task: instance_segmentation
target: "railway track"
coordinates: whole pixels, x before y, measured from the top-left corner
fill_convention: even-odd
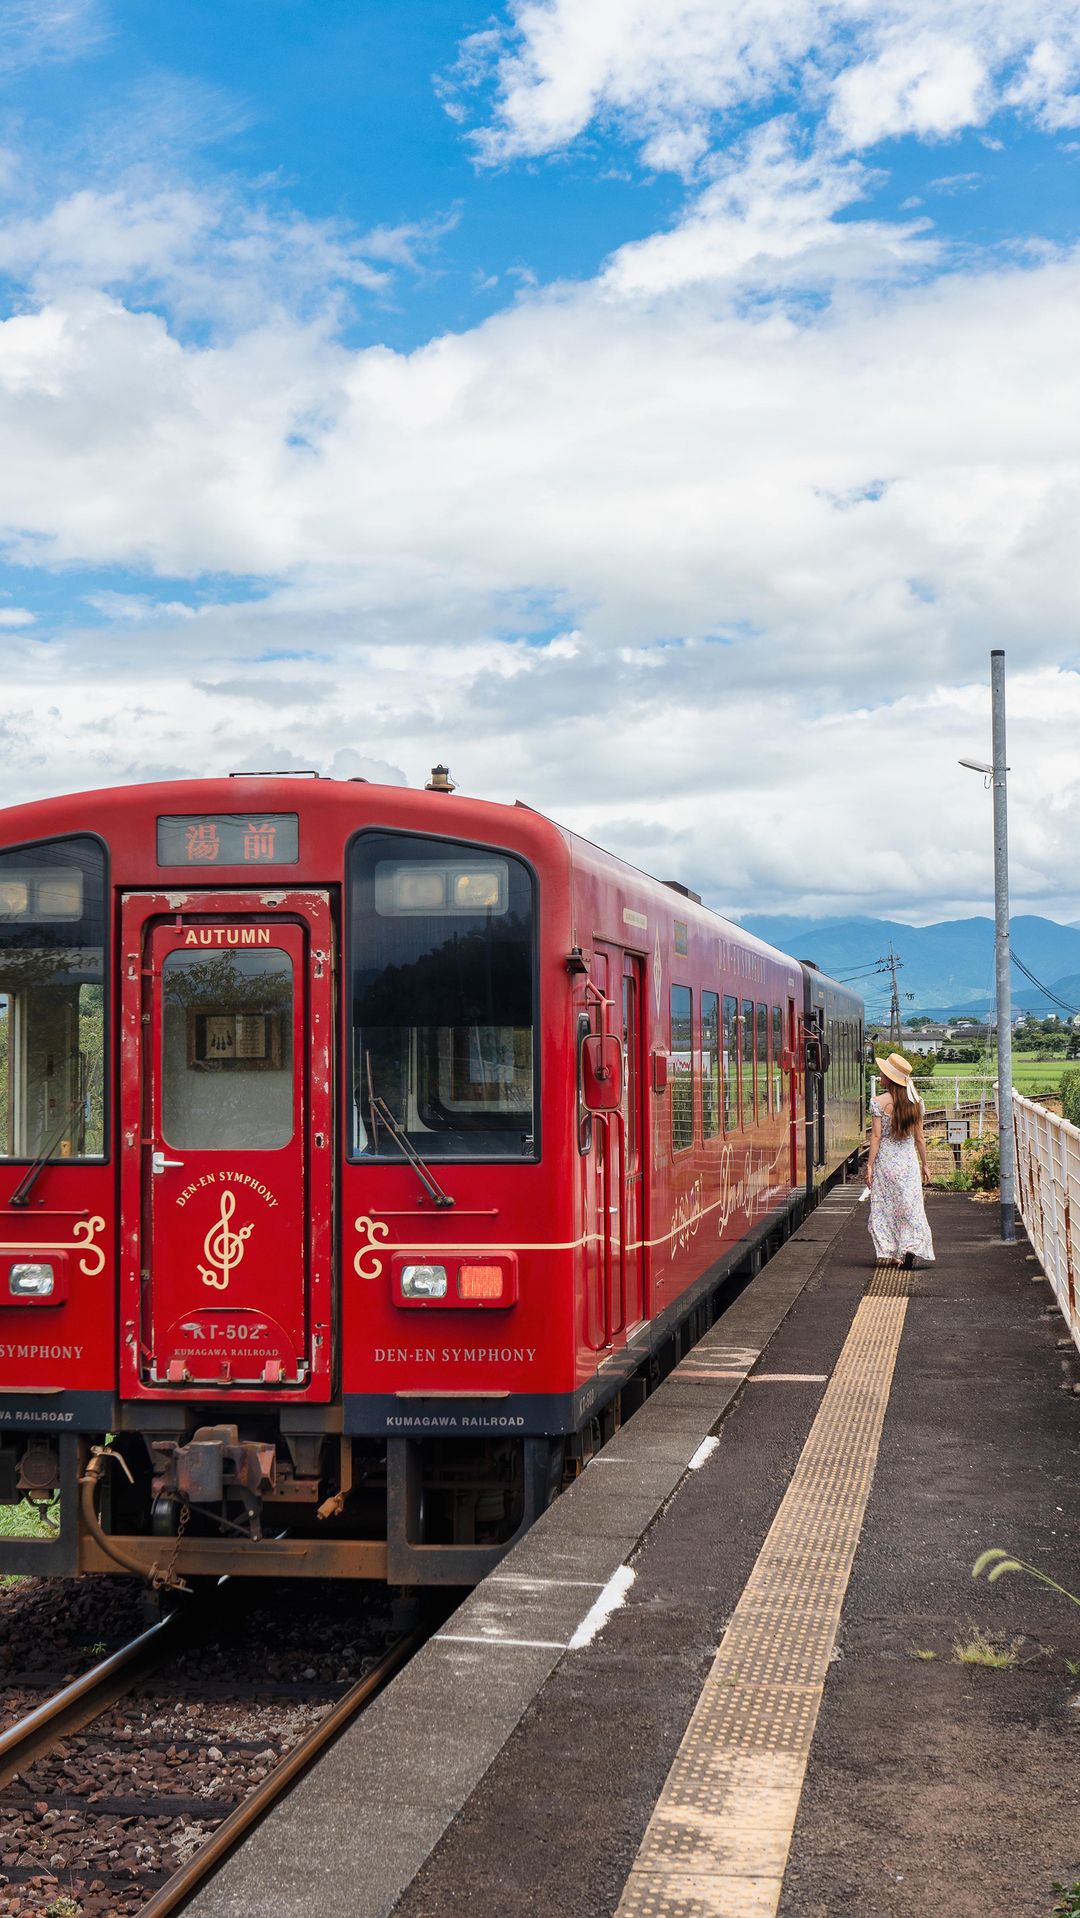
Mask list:
[[[55,1914],[55,1918],[152,1918],[179,1909],[198,1884],[403,1664],[432,1627],[416,1625],[363,1658],[367,1668],[345,1686],[322,1682],[311,1665],[299,1677],[247,1687],[233,1675],[200,1683],[201,1699],[172,1697],[185,1658],[195,1657],[206,1616],[173,1613],[105,1659],[0,1734],[0,1914]]]
[[[77,1733],[153,1672],[173,1653],[183,1622],[180,1614],[173,1612],[159,1621],[113,1654],[98,1663],[0,1735],[0,1789],[6,1787],[16,1775],[26,1771],[42,1755],[55,1747],[66,1737]]]

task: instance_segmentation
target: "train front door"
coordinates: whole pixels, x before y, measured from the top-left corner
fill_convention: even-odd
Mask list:
[[[124,903],[124,1080],[138,1061],[137,1112],[124,1113],[123,1234],[138,1273],[138,1309],[127,1321],[138,1342],[137,1389],[172,1392],[212,1388],[324,1398],[329,1395],[329,1307],[332,979],[327,895],[189,895],[178,910],[163,914],[161,896],[129,895]]]

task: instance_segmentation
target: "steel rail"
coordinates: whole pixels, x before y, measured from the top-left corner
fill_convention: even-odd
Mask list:
[[[65,1737],[81,1730],[171,1655],[185,1619],[176,1610],[155,1623],[128,1644],[94,1666],[0,1735],[0,1789]]]
[[[195,1854],[139,1909],[139,1918],[163,1918],[184,1903],[200,1883],[328,1745],[430,1634],[430,1628],[419,1626],[398,1640],[366,1675],[351,1687],[313,1729],[277,1763],[262,1783],[222,1821]]]

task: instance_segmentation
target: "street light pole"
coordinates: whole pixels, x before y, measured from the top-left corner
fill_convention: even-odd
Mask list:
[[[1005,655],[1003,649],[993,649],[991,656],[994,861],[995,893],[995,951],[1001,1223],[1001,1238],[1006,1243],[1015,1241],[1015,1219],[1014,1200],[1015,1166],[1012,1096],[1011,956],[1010,952],[1005,691]]]

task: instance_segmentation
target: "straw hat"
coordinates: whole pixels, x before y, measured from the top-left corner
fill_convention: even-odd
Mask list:
[[[909,1062],[897,1053],[891,1053],[886,1059],[875,1058],[875,1064],[881,1076],[895,1085],[906,1088],[909,1099],[913,1102],[919,1097],[912,1083],[913,1068]]]

